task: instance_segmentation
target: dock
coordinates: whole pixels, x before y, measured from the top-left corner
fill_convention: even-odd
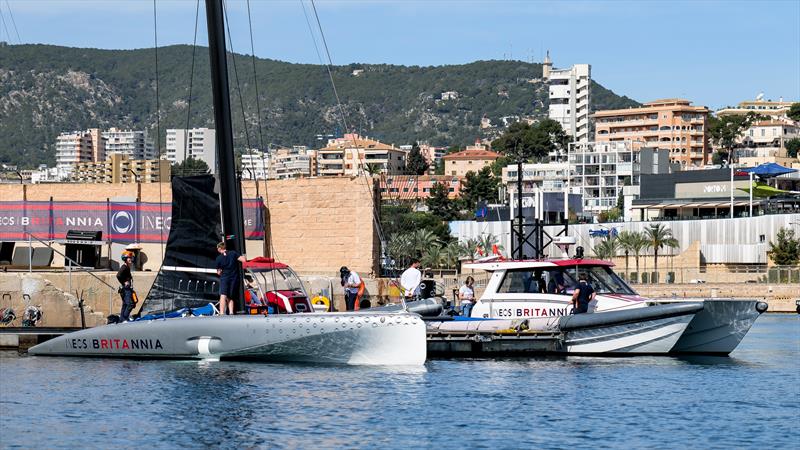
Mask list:
[[[40,343],[65,334],[82,329],[79,327],[0,327],[0,350],[12,350],[27,351],[27,349]]]
[[[427,331],[427,348],[429,357],[459,357],[504,356],[523,356],[558,353],[564,352],[562,333],[534,331],[527,330],[518,332],[497,331],[493,332],[485,331]]]

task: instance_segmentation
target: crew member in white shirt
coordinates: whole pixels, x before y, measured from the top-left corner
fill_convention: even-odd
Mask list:
[[[459,294],[458,294],[462,311],[462,316],[466,317],[470,317],[472,308],[474,305],[474,287],[473,289],[474,280],[472,276],[468,276],[465,281],[465,283],[459,290]]]
[[[352,311],[355,309],[355,305],[361,283],[361,279],[357,273],[348,269],[348,268],[344,266],[340,268],[340,273],[341,283],[344,289],[345,293],[346,311]]]
[[[422,278],[422,274],[419,268],[421,264],[419,259],[413,258],[411,264],[411,266],[403,272],[400,279],[400,283],[404,290],[405,295],[407,298],[412,297],[417,297],[420,293],[420,286]]]

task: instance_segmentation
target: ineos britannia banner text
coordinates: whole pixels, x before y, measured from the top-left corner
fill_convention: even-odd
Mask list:
[[[43,240],[64,239],[68,230],[95,231],[103,231],[103,240],[124,243],[138,242],[143,243],[155,243],[167,240],[171,222],[171,204],[167,203],[76,202],[62,201],[16,201],[12,202],[0,202],[0,240],[13,241],[28,240],[27,232]],[[254,199],[243,200],[245,239],[264,239],[263,215],[260,200]]]

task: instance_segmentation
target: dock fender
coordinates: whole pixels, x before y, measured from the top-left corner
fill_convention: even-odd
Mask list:
[[[760,301],[756,303],[755,307],[759,314],[766,312],[769,306],[767,302],[764,302]]]

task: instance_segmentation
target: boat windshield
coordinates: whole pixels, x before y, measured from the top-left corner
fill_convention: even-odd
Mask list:
[[[570,267],[565,267],[564,273],[569,285],[577,287],[578,273],[587,273],[589,282],[597,293],[604,294],[612,294],[635,295],[637,294],[615,273],[607,266],[574,266]]]
[[[279,290],[283,291],[290,290],[305,292],[299,278],[294,272],[289,269],[274,269],[265,271],[251,272],[262,288],[266,292]]]

